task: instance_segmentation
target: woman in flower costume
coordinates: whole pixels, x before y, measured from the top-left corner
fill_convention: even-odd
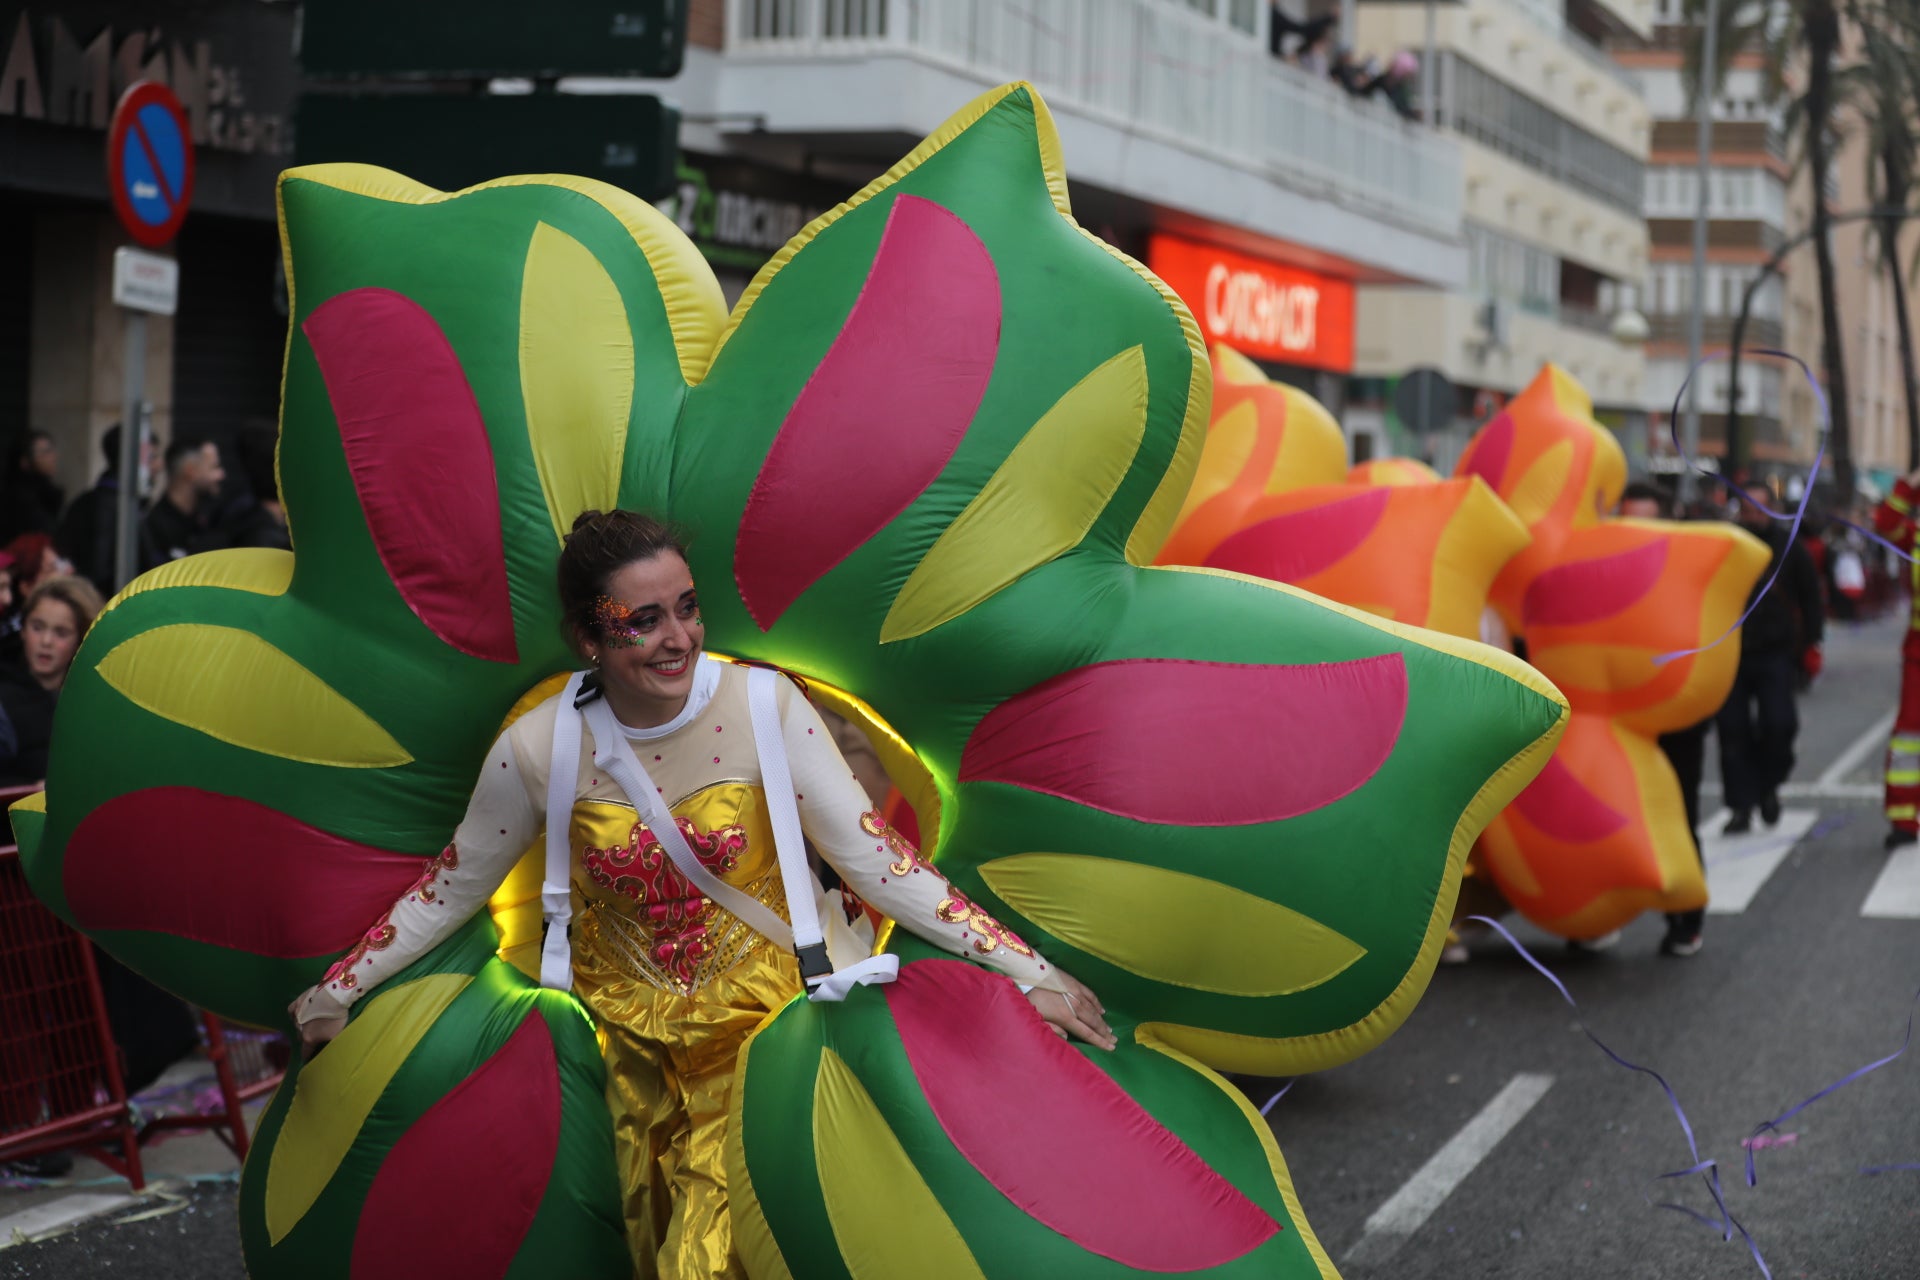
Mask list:
[[[731,1241],[723,1142],[740,1046],[762,1021],[803,989],[797,958],[706,897],[680,873],[608,770],[588,725],[577,748],[570,820],[573,989],[594,1015],[603,1047],[627,1230],[634,1255],[671,1280],[741,1275]],[[785,918],[788,909],[749,712],[746,669],[705,656],[699,602],[682,549],[661,523],[635,512],[591,512],[579,516],[558,560],[561,613],[620,731],[661,788],[688,843],[708,869]],[[841,758],[823,721],[789,681],[780,682],[779,717],[802,826],[823,857],[860,896],[945,952],[972,957],[1019,983],[1048,1022],[1102,1049],[1115,1047],[1094,995],[949,885],[875,810]],[[354,1002],[456,933],[493,896],[545,824],[555,722],[565,690],[540,703],[499,736],[488,756],[464,819],[446,852],[291,1011],[309,1053],[339,1033]]]
[[[897,903],[897,981],[853,988],[842,1002],[789,999],[754,1029],[737,1059],[722,1156],[734,1250],[755,1280],[1195,1275],[1290,1280],[1331,1277],[1265,1122],[1217,1070],[1284,1076],[1345,1062],[1382,1041],[1410,1012],[1432,972],[1471,841],[1551,755],[1566,703],[1526,666],[1476,644],[1371,618],[1256,578],[1151,565],[1194,478],[1212,387],[1196,325],[1166,286],[1071,220],[1058,136],[1037,93],[1013,84],[980,96],[884,176],[794,237],[728,315],[705,261],[669,221],[627,193],[576,178],[511,177],[451,195],[360,165],[293,169],[279,184],[292,304],[279,471],[296,549],[192,556],[135,581],[92,629],[63,696],[47,794],[13,812],[34,891],[140,972],[222,1015],[268,1024],[353,950],[384,911],[396,931],[443,900],[445,855],[483,772],[536,774],[538,753],[488,759],[503,721],[541,682],[578,667],[553,584],[564,540],[583,511],[636,510],[687,523],[705,647],[803,676],[811,697],[860,726],[908,797],[959,916],[994,930],[924,942],[925,899]],[[606,1066],[579,998],[548,986],[540,919],[572,904],[564,879],[549,896],[535,855],[471,919],[360,997],[328,1047],[295,1065],[263,1116],[240,1186],[241,1233],[254,1280],[443,1276],[612,1278],[650,1267],[626,1237]],[[978,963],[1008,954],[1000,928],[1098,990],[1114,1051],[1063,1038],[1014,982]],[[590,936],[629,903],[587,873],[574,935],[583,989],[593,980]],[[913,869],[905,850],[863,830],[867,850]],[[707,711],[736,733],[723,684]],[[684,813],[703,834],[736,818]],[[372,947],[339,972],[381,969]]]

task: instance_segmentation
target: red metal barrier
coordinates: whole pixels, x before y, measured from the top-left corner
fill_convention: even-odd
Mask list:
[[[139,1133],[142,1144],[163,1134],[183,1130],[211,1130],[244,1162],[250,1145],[243,1105],[272,1092],[281,1083],[286,1063],[286,1044],[282,1037],[229,1026],[212,1014],[201,1013],[206,1053],[214,1069],[222,1108],[216,1112],[163,1115],[146,1120]]]
[[[80,1149],[127,1178],[135,1191],[145,1186],[138,1145],[90,943],[41,905],[28,888],[15,846],[0,847],[0,1163],[63,1149]],[[32,788],[0,789],[0,809],[36,789]]]

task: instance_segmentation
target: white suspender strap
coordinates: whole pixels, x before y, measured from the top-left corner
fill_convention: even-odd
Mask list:
[[[546,856],[541,898],[545,930],[541,955],[540,982],[543,987],[566,991],[571,985],[571,956],[568,930],[572,915],[570,878],[571,856],[569,835],[577,781],[582,734],[582,716],[574,704],[585,673],[575,673],[567,682],[558,699],[552,744],[546,803]]]
[[[742,891],[720,880],[696,857],[672,815],[668,805],[640,763],[603,697],[589,704],[584,712],[595,741],[594,762],[627,794],[674,866],[700,893],[785,950],[793,946],[793,929],[773,911]]]
[[[810,984],[830,974],[833,967],[828,957],[813,890],[816,886],[807,858],[777,703],[777,681],[781,678],[774,670],[756,667],[747,669],[748,699],[752,731],[761,770],[763,790],[792,923],[794,948],[804,977]]]

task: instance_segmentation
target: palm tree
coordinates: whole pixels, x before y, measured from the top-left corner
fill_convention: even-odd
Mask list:
[[[1878,0],[1724,0],[1717,6],[1715,66],[1703,68],[1703,45],[1699,30],[1708,0],[1688,0],[1687,10],[1697,29],[1689,39],[1684,74],[1691,94],[1698,96],[1704,86],[1717,95],[1736,54],[1748,49],[1763,49],[1770,97],[1776,103],[1785,99],[1789,67],[1804,67],[1804,90],[1791,102],[1790,123],[1796,126],[1813,186],[1812,225],[1823,328],[1821,362],[1831,409],[1830,449],[1840,494],[1851,495],[1855,490],[1850,410],[1826,192],[1832,162],[1835,58],[1841,50],[1843,17],[1854,21],[1881,7]]]
[[[1836,88],[1858,114],[1867,134],[1866,176],[1872,207],[1890,211],[1879,227],[1877,238],[1883,267],[1893,295],[1902,368],[1907,425],[1908,469],[1920,468],[1920,385],[1905,276],[1899,260],[1899,234],[1905,220],[1901,215],[1911,208],[1920,156],[1920,127],[1916,127],[1915,104],[1920,98],[1920,47],[1910,31],[1876,24],[1862,28],[1862,60],[1840,72]]]

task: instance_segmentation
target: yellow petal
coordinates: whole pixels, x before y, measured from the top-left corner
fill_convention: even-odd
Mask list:
[[[1026,853],[983,864],[980,874],[995,893],[1030,921],[1081,950],[1152,981],[1230,995],[1254,997],[1294,994],[1330,980],[1363,956],[1366,950],[1336,931],[1292,909],[1216,881],[1132,862],[1074,854]]]
[[[816,1167],[830,1224],[851,1280],[892,1280],[909,1275],[919,1280],[984,1280],[968,1247],[852,1070],[830,1049],[823,1049],[814,1089],[813,1125]]]
[[[1034,568],[1070,550],[1083,539],[1126,475],[1143,435],[1147,403],[1147,374],[1143,349],[1137,345],[1107,360],[1070,389],[1025,435],[979,493],[932,546],[896,597],[881,630],[882,644],[921,635],[971,609]]]
[[[1250,461],[1258,438],[1258,406],[1249,398],[1228,410],[1210,426],[1191,487],[1175,521],[1176,528],[1200,505],[1224,491],[1238,480]]]
[[[147,711],[237,746],[281,758],[335,767],[370,768],[405,765],[414,759],[384,728],[289,655],[249,631],[205,624],[174,624],[142,633],[115,646],[97,663],[100,674],[118,692]]]
[[[465,974],[433,974],[381,992],[298,1076],[295,1091],[269,1163],[264,1198],[264,1210],[271,1243],[278,1244],[300,1221],[321,1195],[389,1081],[440,1015],[472,980]]]
[[[133,596],[156,590],[194,586],[210,586],[272,596],[284,594],[290,583],[294,567],[294,558],[291,552],[267,548],[232,548],[192,555],[171,561],[137,577],[112,598],[103,613],[110,611]]]
[[[1569,479],[1573,457],[1573,442],[1562,439],[1537,457],[1504,499],[1530,530],[1542,520],[1560,497]]]
[[[525,261],[521,298],[519,355],[521,384],[530,443],[556,536],[563,537],[580,511],[616,507],[635,378],[635,354],[625,306],[613,279],[592,252],[574,238],[543,222],[536,226]]]

